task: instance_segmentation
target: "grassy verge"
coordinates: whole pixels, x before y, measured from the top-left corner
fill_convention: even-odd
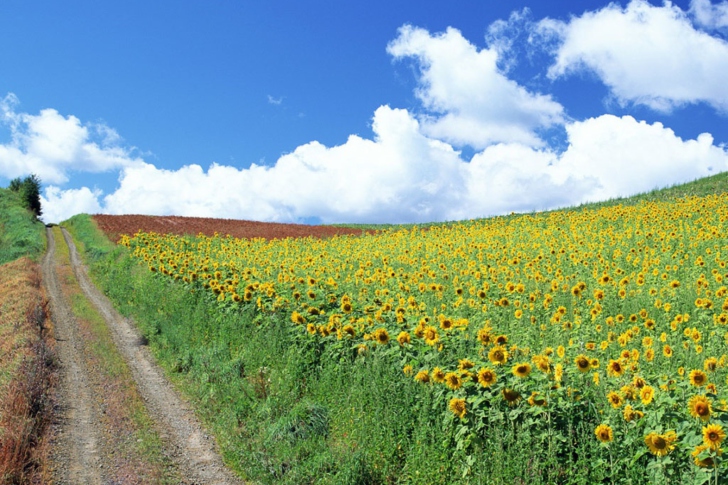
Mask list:
[[[55,380],[53,351],[52,345],[46,338],[51,327],[41,283],[39,266],[26,257],[0,266],[0,342],[0,483],[29,483],[40,478],[47,449],[43,438],[52,414],[52,391]]]
[[[422,386],[403,373],[400,352],[357,353],[356,348],[328,346],[304,337],[290,325],[280,324],[285,316],[273,314],[261,316],[249,311],[224,312],[205,295],[192,293],[169,281],[152,277],[148,270],[132,261],[124,247],[102,250],[89,217],[78,217],[70,225],[71,232],[83,242],[97,282],[125,316],[133,317],[144,333],[153,352],[171,380],[192,400],[200,416],[217,438],[227,463],[243,477],[262,483],[304,484],[465,483],[596,483],[604,478],[605,470],[590,463],[598,446],[592,438],[596,419],[575,411],[572,422],[562,424],[567,433],[549,436],[533,434],[523,420],[510,416],[507,408],[494,418],[482,442],[472,444],[467,453],[457,446],[464,428],[451,417],[439,388]]]
[[[154,428],[154,423],[147,413],[128,366],[114,344],[110,331],[103,318],[83,294],[73,274],[68,247],[62,243],[63,237],[59,227],[55,227],[54,236],[58,242],[55,253],[58,274],[64,294],[69,301],[78,322],[84,357],[99,406],[103,411],[101,419],[108,448],[106,452],[106,458],[120,480],[133,477],[141,483],[178,483],[180,477],[173,473],[162,451],[162,443]]]
[[[42,255],[45,249],[45,239],[43,235],[44,225],[40,222],[23,206],[19,194],[6,189],[0,189],[0,264],[12,261],[22,256],[27,256],[35,260]]]

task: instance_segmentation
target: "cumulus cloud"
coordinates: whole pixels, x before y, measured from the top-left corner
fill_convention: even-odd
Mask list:
[[[532,146],[540,146],[544,143],[533,131],[537,129],[547,127],[563,122],[563,107],[548,95],[532,93],[508,78],[498,67],[499,51],[508,50],[506,44],[480,50],[462,36],[457,29],[449,28],[443,33],[433,35],[424,29],[404,25],[399,31],[398,37],[387,46],[387,52],[396,59],[415,58],[419,68],[418,88],[416,94],[425,109],[433,114],[422,117],[422,131],[429,136],[459,146],[469,145],[477,149],[482,149],[493,143],[506,142],[516,142]]]
[[[56,186],[47,186],[40,197],[43,214],[41,218],[46,222],[60,222],[80,213],[95,214],[104,211],[99,202],[102,192],[98,189],[93,191],[85,187],[78,189],[71,189],[63,190]]]
[[[557,38],[559,42],[555,54],[555,61],[548,71],[548,76],[553,79],[582,71],[593,71],[609,88],[618,101],[623,104],[632,103],[644,105],[656,110],[668,112],[675,107],[690,103],[706,102],[722,112],[728,111],[728,43],[722,39],[695,28],[684,11],[668,2],[660,7],[653,6],[644,0],[632,0],[625,8],[614,2],[602,9],[571,18],[568,22],[546,19],[539,22],[538,29],[544,38]],[[706,1],[697,1],[693,9],[698,18],[716,19],[714,12],[704,14]]]
[[[282,157],[271,167],[253,165],[246,169],[214,164],[206,171],[196,164],[169,171],[147,163],[123,169],[118,190],[104,197],[85,191],[46,191],[47,204],[74,202],[86,212],[96,211],[110,213],[175,214],[179,215],[255,219],[269,221],[294,221],[314,217],[326,222],[420,222],[465,219],[517,211],[542,210],[632,194],[728,170],[728,153],[707,134],[685,141],[660,123],[651,124],[626,116],[603,115],[567,125],[568,148],[562,153],[517,143],[493,144],[467,161],[449,145],[422,135],[419,123],[408,111],[384,106],[375,111],[373,122],[375,136],[371,140],[352,135],[343,145],[328,147],[313,141]],[[64,216],[77,209],[64,209]]]
[[[130,155],[129,151],[119,145],[120,137],[114,130],[102,124],[82,125],[79,119],[74,116],[64,117],[53,109],[45,109],[36,115],[15,111],[18,104],[16,96],[11,93],[0,101],[0,120],[10,131],[10,142],[0,145],[0,177],[13,178],[34,173],[38,175],[43,182],[56,184],[68,182],[70,171],[101,172],[137,165],[141,160]]]
[[[694,18],[696,23],[705,29],[722,31],[724,34],[728,34],[728,1],[716,4],[712,4],[710,0],[692,0],[690,6],[690,12]]]

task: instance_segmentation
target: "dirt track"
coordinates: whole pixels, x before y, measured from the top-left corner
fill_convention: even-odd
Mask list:
[[[79,340],[77,333],[77,323],[68,303],[62,293],[55,266],[55,242],[51,229],[46,229],[48,248],[42,264],[43,278],[50,302],[55,330],[56,348],[60,362],[61,377],[58,396],[58,426],[57,441],[52,454],[54,481],[63,484],[100,484],[105,483],[100,466],[100,435],[98,427],[98,411],[93,400],[87,377],[88,372],[78,350]]]
[[[84,294],[104,318],[111,331],[114,342],[130,368],[139,391],[164,443],[165,452],[179,469],[186,484],[242,484],[223,464],[213,439],[207,435],[189,406],[176,393],[143,344],[143,340],[129,321],[117,313],[109,301],[91,282],[79,258],[70,235],[63,229],[64,242],[68,245],[73,271]],[[55,244],[52,233],[48,230],[48,251],[43,262],[43,273],[52,306],[58,341],[59,357],[64,376],[60,396],[60,429],[54,462],[64,464],[55,470],[55,482],[65,484],[93,484],[110,483],[103,475],[104,468],[96,410],[88,388],[87,372],[78,356],[77,348],[79,344],[75,329],[75,319],[59,288],[53,258]]]

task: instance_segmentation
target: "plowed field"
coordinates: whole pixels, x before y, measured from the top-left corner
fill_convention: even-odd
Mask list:
[[[280,239],[288,237],[304,237],[311,236],[321,238],[330,237],[336,235],[361,235],[363,230],[350,228],[296,224],[270,223],[241,220],[172,216],[118,215],[94,215],[93,218],[104,233],[113,241],[117,241],[124,234],[132,235],[138,231],[154,232],[162,234],[195,235],[201,233],[212,237],[216,232],[222,236],[228,235],[239,238],[253,238],[260,237],[268,239]]]

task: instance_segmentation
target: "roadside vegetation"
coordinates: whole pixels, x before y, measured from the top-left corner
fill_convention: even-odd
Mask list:
[[[39,265],[37,261],[46,246],[43,234],[44,226],[28,208],[22,192],[0,188],[0,483],[37,483],[43,480],[44,466],[48,450],[46,436],[52,417],[53,390],[56,379],[54,350],[51,336],[52,326],[48,312],[48,304],[43,291]]]
[[[169,377],[188,395],[219,441],[227,463],[243,477],[264,483],[586,483],[724,483],[728,469],[722,450],[728,424],[726,349],[728,316],[727,262],[728,199],[725,173],[693,183],[628,199],[564,210],[430,226],[427,232],[413,226],[369,236],[275,241],[143,234],[124,238],[116,248],[101,235],[90,216],[75,216],[66,225],[83,247],[97,283],[125,315],[133,316]]]
[[[103,432],[103,444],[101,451],[108,478],[115,483],[179,483],[180,478],[170,465],[169,458],[164,456],[160,437],[139,393],[129,367],[115,345],[107,323],[83,293],[72,270],[68,246],[63,241],[63,236],[59,227],[54,227],[56,269],[63,294],[68,302],[75,317],[80,344],[77,348],[88,374],[88,383],[94,394],[94,400],[102,411],[98,425]]]

